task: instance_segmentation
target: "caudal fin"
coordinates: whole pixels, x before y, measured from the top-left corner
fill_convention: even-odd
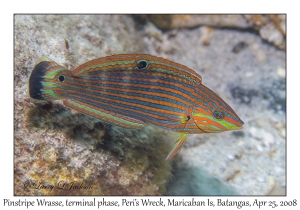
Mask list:
[[[53,79],[57,73],[67,69],[64,67],[59,65],[47,57],[41,57],[37,62],[30,76],[29,81],[29,94],[31,98],[39,100],[47,100],[47,95],[49,94],[46,94],[45,87],[43,86],[43,82],[47,79]]]

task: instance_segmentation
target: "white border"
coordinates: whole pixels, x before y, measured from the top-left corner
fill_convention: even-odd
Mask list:
[[[0,205],[2,210],[4,202],[4,198],[12,200],[35,200],[37,197],[13,197],[13,83],[13,14],[16,13],[287,13],[287,97],[288,101],[287,106],[287,156],[288,160],[287,165],[287,197],[259,197],[256,199],[270,201],[275,200],[279,203],[280,200],[287,201],[297,199],[300,203],[299,194],[300,185],[299,180],[300,175],[299,158],[298,154],[300,150],[299,145],[300,140],[299,135],[299,109],[300,105],[299,92],[300,88],[299,83],[299,68],[300,48],[299,41],[300,37],[299,30],[299,17],[298,4],[292,2],[270,1],[220,1],[160,1],[156,0],[146,1],[134,1],[130,0],[120,1],[58,1],[54,0],[50,1],[46,1],[28,0],[24,1],[18,0],[1,3],[0,23],[1,29],[0,37],[1,47],[1,76],[0,89],[2,98],[1,102],[0,117],[1,141],[0,152],[1,158]],[[221,199],[227,199],[239,201],[254,201],[257,197],[221,197]],[[41,197],[50,200],[60,200],[64,202],[67,197]],[[212,199],[216,201],[217,197],[198,197],[197,200],[203,200]],[[120,203],[124,197],[106,197],[107,200],[114,200],[118,199]],[[216,207],[213,209],[232,209],[232,207]],[[81,199],[82,197],[71,197],[72,200]],[[156,197],[144,197],[151,199],[156,200]],[[175,197],[180,201],[184,197]],[[40,208],[36,206],[29,209],[37,209]],[[82,207],[70,207],[77,209],[82,209]],[[132,209],[132,207],[123,207],[126,209]],[[170,197],[163,197],[164,201]],[[97,196],[97,200],[102,199]],[[90,197],[84,197],[86,200]],[[132,199],[135,197],[131,197],[127,199]],[[137,197],[138,200],[143,197]],[[187,200],[192,197],[186,197]]]

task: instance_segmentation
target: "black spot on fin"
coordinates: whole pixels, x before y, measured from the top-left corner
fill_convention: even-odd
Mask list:
[[[31,98],[39,100],[43,100],[44,98],[42,93],[41,90],[43,87],[41,82],[43,81],[43,77],[45,72],[46,71],[50,64],[49,60],[41,60],[34,68],[29,79],[29,93]]]

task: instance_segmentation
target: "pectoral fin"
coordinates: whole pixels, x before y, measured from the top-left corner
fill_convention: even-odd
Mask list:
[[[181,133],[180,132],[179,137],[175,144],[173,145],[171,150],[168,155],[166,159],[167,160],[171,159],[181,148],[185,141],[188,135],[187,133]]]
[[[98,107],[94,107],[77,100],[73,100],[67,99],[69,100],[64,100],[63,103],[67,106],[78,111],[93,117],[105,122],[109,124],[115,125],[123,128],[136,129],[141,128],[145,126],[145,122],[120,114],[114,113],[110,111]]]

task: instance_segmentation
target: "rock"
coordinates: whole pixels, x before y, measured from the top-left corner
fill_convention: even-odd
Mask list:
[[[281,49],[285,49],[285,44],[286,28],[285,23],[286,19],[286,15],[270,15],[272,14],[264,15],[257,14],[253,15],[185,15],[181,14],[167,15],[162,15],[141,15],[141,17],[136,19],[145,23],[147,19],[155,24],[159,28],[163,30],[169,30],[179,28],[194,28],[200,26],[204,26],[224,28],[225,27],[231,28],[248,29],[252,29],[258,31],[261,37],[265,40],[273,44],[277,47]]]
[[[255,127],[250,127],[249,132],[254,138],[261,139],[262,138],[261,131]]]
[[[215,178],[210,174],[200,167],[191,168],[187,167],[181,167],[174,175],[175,177],[173,182],[171,181],[168,185],[167,196],[176,196],[181,195],[179,196],[212,195],[238,195],[238,193],[229,185]]]
[[[164,30],[168,30],[176,28],[191,28],[203,25],[211,26],[216,27],[236,27],[245,28],[248,26],[247,22],[243,17],[242,15],[149,15],[149,19],[159,28],[163,29]]]
[[[286,70],[284,68],[280,67],[277,68],[277,73],[280,78],[285,79],[286,77]]]
[[[246,72],[245,76],[248,77],[252,77],[253,76],[253,72]]]
[[[275,181],[273,177],[271,176],[269,177],[268,178],[268,187],[265,194],[267,195],[271,193],[271,190],[272,192],[275,186]]]
[[[279,48],[284,50],[286,46],[285,42],[286,30],[285,23],[286,19],[286,15],[261,15],[257,14],[255,15],[244,15],[244,16],[248,21],[251,26],[255,29],[259,31],[260,36],[265,40],[273,44]]]
[[[277,30],[275,26],[272,24],[267,24],[259,30],[261,37],[269,42],[274,44],[276,46],[280,46],[278,47],[282,48],[285,46],[282,46],[284,39],[282,35],[279,30]]]
[[[256,52],[256,58],[257,58],[259,62],[264,62],[266,60],[266,56],[264,52],[265,51],[259,50]]]
[[[200,40],[203,45],[210,45],[210,38],[212,37],[213,29],[208,27],[201,27],[200,32],[201,33]]]
[[[28,78],[34,66],[36,59],[44,55],[73,70],[78,65],[95,58],[114,53],[137,52],[141,51],[143,41],[135,32],[131,16],[102,15],[15,15],[15,67],[14,71],[15,79],[15,115],[14,122],[15,129],[14,149],[14,168],[15,172],[14,181],[14,195],[21,195],[161,195],[166,193],[166,184],[170,177],[171,161],[164,161],[170,148],[166,141],[166,136],[160,129],[147,126],[141,130],[127,130],[108,125],[92,118],[65,107],[61,102],[46,103],[38,103],[30,99],[27,94],[28,84]],[[81,186],[85,189],[73,190],[61,189],[63,185],[69,189],[73,184],[77,186]],[[50,186],[55,186],[51,191]]]
[[[283,127],[280,131],[280,135],[284,138],[286,138],[286,129],[284,128]]]
[[[262,138],[265,146],[268,147],[270,147],[273,143],[274,145],[274,137],[271,133],[264,131],[262,134]]]

